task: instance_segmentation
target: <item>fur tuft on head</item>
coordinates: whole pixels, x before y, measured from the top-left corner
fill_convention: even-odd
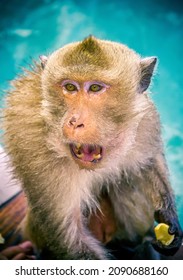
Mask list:
[[[70,62],[74,65],[87,65],[85,64],[91,65],[95,65],[99,67],[104,67],[106,68],[109,64],[107,56],[103,49],[102,50],[101,45],[95,37],[90,35],[82,41],[80,42],[71,49],[66,53],[64,59],[64,64],[69,66]]]
[[[101,51],[101,49],[98,43],[96,38],[93,36],[91,35],[89,36],[83,40],[79,46],[80,49],[81,47],[82,51],[86,51],[86,52],[94,54],[95,53],[98,51]]]

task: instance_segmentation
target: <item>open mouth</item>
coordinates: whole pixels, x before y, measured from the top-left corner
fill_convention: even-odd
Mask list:
[[[96,163],[102,159],[103,153],[103,149],[101,146],[97,145],[83,144],[77,143],[75,144],[70,144],[70,149],[73,156],[78,159],[82,161]]]

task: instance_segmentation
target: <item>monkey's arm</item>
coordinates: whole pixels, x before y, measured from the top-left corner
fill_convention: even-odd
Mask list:
[[[49,259],[106,259],[109,257],[107,252],[102,245],[89,231],[86,222],[86,218],[83,213],[84,205],[81,201],[78,189],[78,196],[76,197],[75,188],[70,188],[69,193],[68,190],[69,186],[65,187],[65,185],[59,184],[58,186],[53,183],[57,181],[52,179],[52,188],[49,188],[49,177],[46,183],[44,180],[43,189],[41,185],[31,184],[31,188],[28,188],[27,192],[30,208],[27,214],[27,218],[23,227],[24,236],[31,240],[35,244],[39,251],[48,254]],[[58,176],[54,176],[54,178],[58,178]],[[82,206],[81,210],[80,203]],[[54,194],[53,188],[55,192]]]
[[[154,161],[154,162],[149,170],[148,174],[148,178],[153,188],[151,195],[155,209],[155,220],[159,223],[164,223],[169,225],[169,233],[175,235],[173,242],[169,246],[164,245],[159,241],[153,241],[153,245],[156,250],[165,255],[172,255],[176,253],[182,243],[183,234],[178,218],[175,205],[174,196],[169,182],[168,175],[168,171],[166,165],[165,159],[164,159],[163,155],[159,155]]]
[[[40,253],[42,258],[57,259],[92,259],[107,259],[108,255],[97,240],[91,236],[90,232],[85,229],[81,230],[77,229],[78,225],[75,225],[75,221],[68,217],[70,220],[67,227],[61,231],[59,231],[59,225],[56,225],[55,220],[52,224],[49,217],[49,223],[46,228],[43,220],[40,226],[40,217],[35,215],[34,213],[29,212],[26,218],[25,223],[22,228],[22,232],[25,239],[28,239],[32,241],[38,250],[38,254]],[[38,221],[35,221],[37,217]],[[62,223],[62,221],[59,222]]]

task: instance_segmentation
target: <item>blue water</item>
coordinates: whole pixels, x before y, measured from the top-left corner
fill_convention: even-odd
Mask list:
[[[7,81],[13,79],[16,74],[20,72],[20,67],[30,63],[32,58],[37,59],[40,54],[47,54],[69,42],[80,40],[91,34],[103,39],[108,39],[124,43],[138,52],[143,56],[158,56],[159,60],[159,65],[151,87],[152,95],[160,113],[163,127],[163,136],[165,144],[166,154],[170,171],[172,185],[174,189],[176,197],[178,211],[182,226],[183,224],[183,5],[181,1],[151,0],[118,0],[120,1],[94,0],[89,1],[83,0],[58,1],[40,0],[25,1],[21,0],[8,1],[0,0],[0,88],[5,90],[8,86]],[[3,94],[1,91],[1,97],[0,106],[2,106],[2,98]]]

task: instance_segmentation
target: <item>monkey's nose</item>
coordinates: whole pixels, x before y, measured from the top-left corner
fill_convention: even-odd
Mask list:
[[[75,128],[73,129],[84,128],[84,124],[81,119],[76,116],[71,116],[73,117],[69,120],[68,124],[69,126]]]

